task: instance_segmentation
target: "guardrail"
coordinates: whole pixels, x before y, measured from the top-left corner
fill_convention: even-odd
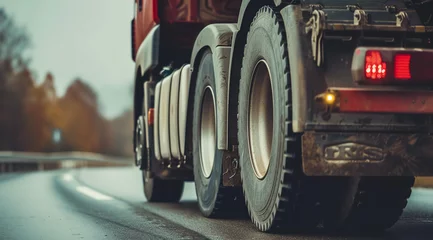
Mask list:
[[[0,151],[0,173],[7,172],[30,171],[40,171],[57,169],[62,168],[77,168],[98,167],[121,166],[131,166],[135,164],[132,158],[116,157],[93,153],[79,152],[56,152],[50,153],[28,152],[22,152]],[[433,177],[417,177],[415,185],[417,187],[422,187],[433,188]]]
[[[134,163],[132,158],[116,157],[93,153],[79,152],[56,152],[50,153],[28,152],[24,152],[0,151],[0,173],[5,172],[32,171],[37,171],[50,170],[62,168],[98,167],[109,166],[130,166]]]

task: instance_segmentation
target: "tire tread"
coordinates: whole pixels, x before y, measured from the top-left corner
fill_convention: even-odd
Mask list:
[[[411,194],[411,189],[415,181],[414,177],[365,177],[360,180],[357,194],[356,194],[351,213],[345,223],[344,230],[352,232],[381,232],[393,226],[400,218]]]
[[[281,58],[285,63],[283,74],[283,79],[287,79],[285,86],[285,97],[284,101],[285,105],[284,118],[285,133],[284,154],[283,166],[281,170],[281,176],[278,188],[278,195],[272,209],[271,217],[266,222],[262,223],[258,222],[252,217],[252,221],[259,230],[266,232],[273,231],[277,229],[292,230],[297,230],[316,227],[319,221],[318,214],[314,214],[307,216],[303,216],[304,209],[315,208],[308,199],[306,195],[310,194],[304,190],[310,188],[308,180],[304,179],[302,171],[302,165],[300,159],[301,155],[300,136],[292,132],[292,111],[291,86],[289,60],[286,35],[281,15],[271,7],[265,6],[258,11],[251,24],[251,27],[261,15],[267,14],[274,19],[274,23],[278,28],[278,36],[281,40],[279,43]],[[248,208],[249,215],[251,215],[251,209],[248,203],[247,197],[245,195],[245,202]],[[250,35],[248,31],[247,40]]]

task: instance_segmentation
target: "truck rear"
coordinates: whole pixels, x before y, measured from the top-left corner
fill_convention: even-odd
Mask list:
[[[399,218],[406,205],[416,176],[432,176],[433,86],[433,1],[313,1],[249,0],[227,1],[201,0],[179,1],[135,0],[135,16],[132,22],[132,57],[136,64],[134,107],[135,114],[134,145],[137,166],[143,171],[144,192],[149,201],[177,202],[182,194],[184,181],[195,181],[199,209],[207,217],[219,217],[248,211],[254,225],[261,231],[313,229],[320,224],[331,230],[382,231],[392,226]]]

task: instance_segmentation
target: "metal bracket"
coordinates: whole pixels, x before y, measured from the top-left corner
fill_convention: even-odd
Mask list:
[[[368,24],[368,16],[365,11],[360,9],[356,9],[354,12],[354,25],[361,26],[363,26]]]
[[[236,145],[233,150],[234,151],[224,151],[223,156],[223,171],[222,175],[223,182],[223,186],[228,186],[232,187],[241,186],[240,168],[239,157],[238,151]]]
[[[322,66],[324,62],[324,48],[323,39],[324,31],[323,31],[326,26],[326,15],[324,11],[320,10],[314,10],[310,19],[307,23],[305,29],[305,30],[307,34],[311,33],[311,42],[313,59],[317,64],[318,67]]]
[[[397,14],[396,15],[396,26],[406,28],[410,26],[409,16],[408,16],[407,12],[401,11]]]
[[[177,164],[177,168],[183,168],[186,164],[186,158],[184,155],[182,158],[178,160]]]
[[[352,12],[353,12],[358,9],[361,9],[359,5],[355,4],[356,5],[346,5],[346,9]]]

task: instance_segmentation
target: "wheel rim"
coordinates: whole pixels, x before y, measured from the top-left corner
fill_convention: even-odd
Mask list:
[[[273,103],[271,79],[269,68],[265,60],[261,60],[255,65],[252,81],[252,85],[250,91],[249,109],[248,130],[248,141],[251,159],[255,174],[258,179],[262,179],[266,176],[269,167],[272,148],[273,126]]]
[[[135,156],[136,165],[138,166],[141,164],[143,149],[143,141],[142,143],[143,136],[142,117],[140,117],[137,121],[135,133]]]
[[[214,94],[211,88],[207,86],[202,101],[200,129],[200,157],[202,173],[206,178],[210,177],[214,163],[214,159],[216,148],[216,124],[215,101]]]

